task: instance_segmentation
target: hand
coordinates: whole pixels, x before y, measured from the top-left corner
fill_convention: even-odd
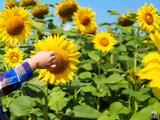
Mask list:
[[[39,52],[31,58],[27,59],[27,60],[31,67],[33,71],[37,69],[46,69],[50,67],[52,68],[56,67],[55,62],[55,56],[54,52],[48,51],[43,51]]]

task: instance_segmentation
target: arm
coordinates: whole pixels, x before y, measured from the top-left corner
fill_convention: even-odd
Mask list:
[[[32,70],[28,62],[25,62],[23,63],[14,69],[9,70],[9,71],[4,73],[0,78],[0,96],[2,96],[8,94],[17,89],[21,87],[24,82],[32,78],[33,74]]]
[[[33,77],[33,71],[35,71],[37,69],[44,69],[50,67],[55,67],[55,57],[53,52],[39,52],[31,58],[30,58],[25,61],[20,65],[15,68],[10,70],[7,72],[6,72],[1,76],[0,77],[0,96],[6,95],[10,93],[15,90],[16,90],[22,86],[22,85]]]

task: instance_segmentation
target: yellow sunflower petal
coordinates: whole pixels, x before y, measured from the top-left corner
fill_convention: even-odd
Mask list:
[[[160,33],[157,31],[153,32],[155,33],[150,33],[150,37],[154,44],[160,52]]]
[[[158,52],[152,52],[148,54],[143,58],[142,62],[143,66],[146,66],[151,63],[159,63],[160,65],[160,54],[159,56]]]

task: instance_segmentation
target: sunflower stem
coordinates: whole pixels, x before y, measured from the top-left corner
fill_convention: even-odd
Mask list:
[[[76,104],[77,100],[77,89],[75,89],[74,92],[74,101]]]
[[[133,65],[134,73],[135,74],[137,70],[137,59],[138,51],[137,40],[139,40],[139,33],[140,31],[138,27],[136,38],[135,41],[135,46],[134,59],[134,67]],[[134,113],[136,113],[138,110],[138,105],[136,100],[134,100],[134,106],[133,104],[134,109]],[[136,90],[137,90],[137,85],[136,78],[134,78],[135,84],[132,86],[134,86],[133,89]]]
[[[10,70],[9,69],[9,68],[6,63],[7,62],[3,62],[5,66],[6,71]]]
[[[134,101],[134,112],[135,114],[138,110],[138,106],[137,101]]]
[[[112,52],[110,57],[111,63],[112,66],[114,62],[114,56]]]
[[[100,97],[97,97],[97,111],[99,111],[100,107]]]
[[[45,88],[46,88],[45,92],[44,101],[45,99],[44,110],[44,116],[45,120],[48,120],[48,83]]]
[[[98,72],[98,76],[102,75],[101,74],[101,70],[100,65],[101,64],[102,52],[99,53],[100,59],[101,60],[97,61]],[[97,105],[97,109],[99,112],[100,106],[100,97],[98,95],[96,99]],[[100,86],[98,84],[97,87],[98,91],[100,88]]]

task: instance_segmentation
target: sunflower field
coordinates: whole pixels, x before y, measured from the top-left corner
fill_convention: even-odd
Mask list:
[[[160,53],[160,17],[157,8],[152,4],[146,3],[138,8],[136,12],[127,12],[122,15],[118,10],[107,10],[108,17],[112,17],[116,18],[117,22],[111,22],[103,21],[100,23],[96,23],[96,14],[91,7],[83,7],[75,0],[63,0],[54,4],[49,4],[42,0],[5,0],[4,9],[0,11],[0,73],[2,73],[16,67],[26,59],[31,57],[40,51],[54,51],[56,58],[56,68],[39,69],[34,72],[34,77],[22,87],[8,95],[1,97],[4,112],[6,112],[11,120],[159,120],[160,108]],[[56,25],[54,20],[55,17],[59,17],[61,25]],[[70,29],[65,29],[65,24],[71,24]],[[102,27],[106,29],[99,30]]]

